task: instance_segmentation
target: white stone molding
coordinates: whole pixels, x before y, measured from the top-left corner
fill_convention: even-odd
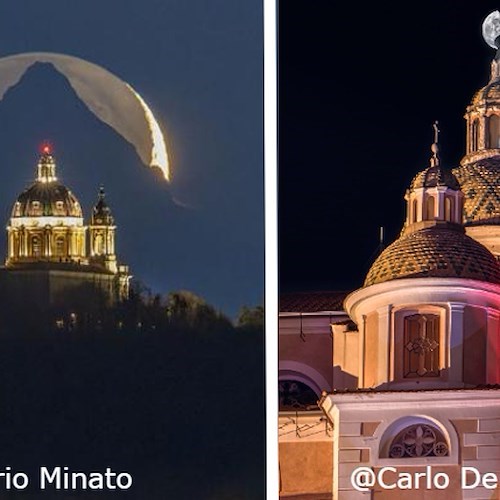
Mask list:
[[[500,285],[476,280],[459,278],[402,278],[376,284],[356,290],[347,296],[344,303],[346,311],[356,324],[361,324],[362,316],[390,304],[394,307],[405,306],[413,306],[417,304],[447,304],[451,303],[487,307],[500,311]]]
[[[464,360],[463,353],[464,329],[464,314],[465,304],[461,303],[450,303],[448,305],[450,313],[449,330],[448,354],[449,380],[452,381],[463,382],[463,364]]]
[[[487,330],[488,332],[486,342],[486,382],[489,384],[500,384],[500,314],[498,310],[489,308],[487,310]]]
[[[391,332],[391,315],[392,305],[388,304],[376,310],[378,317],[378,362],[377,385],[387,382],[389,374],[390,353],[392,349]]]

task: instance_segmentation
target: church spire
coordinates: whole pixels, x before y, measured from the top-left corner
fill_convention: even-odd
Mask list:
[[[49,144],[45,144],[42,148],[42,153],[38,162],[37,169],[37,181],[45,183],[52,182],[57,180],[56,173],[56,164],[54,159],[51,153],[51,148]]]

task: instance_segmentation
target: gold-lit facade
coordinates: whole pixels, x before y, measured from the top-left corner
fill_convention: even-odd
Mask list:
[[[104,189],[100,188],[97,201],[93,208],[88,226],[86,224],[81,206],[75,195],[63,184],[58,180],[55,160],[48,147],[44,147],[38,162],[35,181],[18,196],[13,206],[7,229],[7,258],[2,272],[3,282],[17,283],[14,288],[24,288],[19,284],[23,281],[29,282],[35,273],[47,275],[47,283],[52,283],[49,288],[58,290],[61,295],[68,286],[74,288],[83,283],[91,284],[103,291],[111,304],[128,296],[130,277],[127,266],[118,264],[115,248],[115,238],[116,226],[110,208],[106,203]],[[54,284],[54,280],[65,284]],[[49,292],[49,303],[53,302]]]

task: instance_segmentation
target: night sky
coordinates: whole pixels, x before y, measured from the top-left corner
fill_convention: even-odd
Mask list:
[[[242,305],[262,304],[264,277],[263,223],[262,76],[262,8],[259,1],[203,0],[88,1],[82,2],[24,0],[0,4],[0,56],[33,51],[57,52],[76,56],[101,65],[132,85],[150,106],[164,131],[171,161],[172,183],[168,185],[143,166],[133,147],[93,115],[78,98],[64,78],[49,65],[37,65],[29,70],[20,84],[9,91],[0,105],[0,173],[0,219],[6,223],[16,196],[33,180],[40,144],[46,139],[53,144],[60,179],[78,196],[86,216],[95,200],[99,184],[103,183],[118,226],[117,247],[120,259],[130,265],[132,274],[156,292],[187,289],[199,294],[216,307],[234,317]],[[0,231],[0,249],[5,249],[5,233]]]
[[[360,287],[377,251],[380,225],[385,227],[387,245],[396,239],[403,224],[405,209],[403,196],[414,175],[428,166],[433,135],[432,123],[438,119],[440,128],[440,153],[443,164],[451,169],[458,165],[465,152],[465,110],[475,91],[488,83],[490,62],[495,52],[485,44],[481,34],[482,21],[492,11],[500,8],[499,2],[448,1],[416,2],[395,8],[395,4],[375,2],[342,2],[320,1],[312,3],[288,1],[280,2],[279,125],[279,164],[280,282],[282,291],[319,290],[351,290]]]

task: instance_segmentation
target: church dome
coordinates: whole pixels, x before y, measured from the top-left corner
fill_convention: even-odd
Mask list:
[[[472,106],[481,104],[485,101],[488,101],[488,105],[489,104],[500,102],[500,81],[495,79],[475,93],[472,99],[471,104]]]
[[[482,245],[459,230],[433,227],[414,232],[403,236],[386,248],[376,260],[368,272],[364,285],[366,287],[374,284],[402,278],[421,278],[428,277],[472,279],[500,284],[500,265],[493,255]]]
[[[442,168],[439,164],[430,166],[417,174],[413,179],[410,186],[410,190],[414,190],[420,188],[427,188],[439,186],[446,186],[454,190],[459,190],[460,188],[459,182],[453,173],[447,169]]]
[[[36,181],[19,195],[12,209],[12,217],[44,217],[48,216],[63,217],[83,217],[81,206],[77,199],[68,188],[58,181],[55,175],[55,160],[46,148],[38,163],[38,175]]]
[[[36,182],[18,196],[12,211],[12,217],[60,216],[65,217],[83,217],[81,207],[76,197],[63,185],[57,181],[49,183]]]
[[[460,184],[464,197],[464,224],[472,225],[500,224],[500,156],[495,156],[462,165],[453,171]]]

